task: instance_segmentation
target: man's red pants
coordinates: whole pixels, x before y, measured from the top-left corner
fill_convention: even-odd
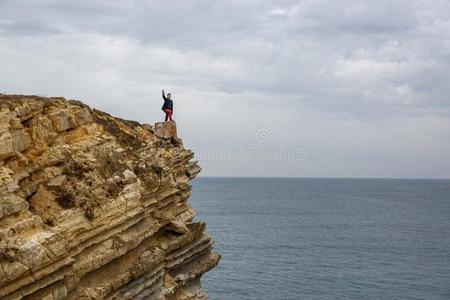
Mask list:
[[[172,112],[173,114],[172,110],[168,109],[164,109],[165,114],[166,112],[165,121],[169,121],[168,120],[172,121]]]

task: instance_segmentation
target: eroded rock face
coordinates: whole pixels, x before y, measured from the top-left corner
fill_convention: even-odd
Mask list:
[[[155,134],[151,126],[119,119],[88,107],[79,102],[45,97],[0,95],[0,299],[207,299],[200,285],[200,276],[218,264],[220,256],[212,251],[213,240],[205,232],[205,224],[193,222],[195,213],[187,201],[191,191],[189,182],[201,169],[192,161],[193,153],[183,147],[179,139],[165,138]]]

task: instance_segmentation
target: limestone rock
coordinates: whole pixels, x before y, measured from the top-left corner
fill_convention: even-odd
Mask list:
[[[155,124],[155,132],[158,137],[167,138],[177,137],[177,130],[175,121],[169,121],[167,122],[160,122]]]
[[[63,187],[63,186],[67,180],[67,176],[65,175],[60,175],[51,179],[47,184],[48,187],[53,188],[59,188]]]
[[[213,240],[205,231],[205,223],[194,222],[195,213],[187,201],[191,191],[190,180],[202,170],[192,159],[194,153],[184,148],[176,133],[176,122],[157,123],[154,127],[116,118],[75,101],[67,101],[63,98],[47,98],[32,96],[0,95],[0,299],[161,299],[207,299],[200,285],[201,275],[216,266],[221,257],[212,251]]]
[[[12,137],[11,132],[5,129],[1,129],[3,130],[0,130],[0,160],[6,159],[14,154],[14,149]]]
[[[189,230],[185,223],[181,221],[177,220],[172,220],[168,225],[168,229],[175,232],[176,233],[180,234],[184,234],[188,232]]]
[[[130,170],[126,170],[122,172],[123,177],[124,177],[122,181],[124,184],[128,184],[136,181],[137,177],[134,172],[133,172]]]

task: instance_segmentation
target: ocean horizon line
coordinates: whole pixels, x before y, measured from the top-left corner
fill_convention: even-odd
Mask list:
[[[445,181],[450,180],[450,178],[444,177],[349,177],[341,176],[343,177],[321,176],[222,176],[200,175],[196,178],[221,178],[225,179],[227,178],[231,179],[235,178],[252,179],[351,179],[356,180],[354,179],[367,180],[369,179],[374,180],[436,180],[440,180]]]

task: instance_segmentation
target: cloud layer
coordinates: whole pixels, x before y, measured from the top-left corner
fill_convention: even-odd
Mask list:
[[[197,150],[205,175],[288,176],[440,177],[450,177],[450,13],[450,2],[443,0],[397,0],[335,1],[327,0],[271,1],[267,0],[231,1],[110,1],[2,0],[0,4],[0,56],[2,63],[0,74],[0,92],[57,95],[80,99],[122,117],[150,122],[160,119],[160,89],[171,90],[176,102],[175,115],[186,144]],[[303,151],[300,159],[294,155],[274,155],[300,146]],[[270,140],[260,142],[254,136],[262,128],[270,133]],[[261,153],[270,147],[272,156]]]

